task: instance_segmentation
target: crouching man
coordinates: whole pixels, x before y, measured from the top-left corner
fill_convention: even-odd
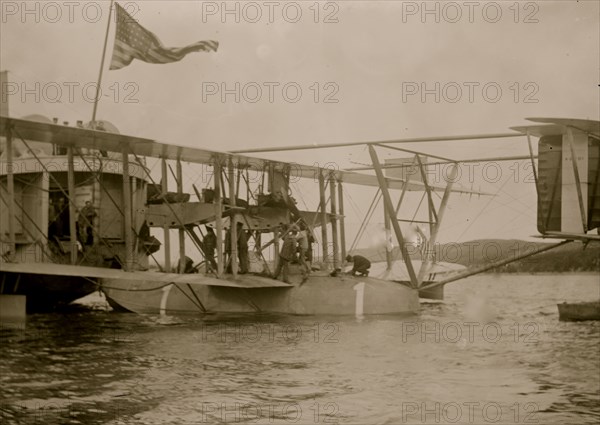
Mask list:
[[[346,257],[346,261],[353,263],[353,270],[349,273],[353,276],[365,276],[365,277],[369,275],[369,270],[371,266],[371,262],[366,258],[362,256],[358,255],[353,256],[349,255]]]

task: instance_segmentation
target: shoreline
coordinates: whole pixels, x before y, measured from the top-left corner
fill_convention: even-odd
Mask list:
[[[551,275],[569,275],[588,276],[586,275],[594,276],[598,276],[599,272],[597,271],[569,271],[553,272],[547,271],[549,272],[485,272],[480,274],[491,275],[534,275],[538,276]]]

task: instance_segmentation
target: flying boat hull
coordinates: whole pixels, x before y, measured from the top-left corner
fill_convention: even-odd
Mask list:
[[[223,278],[240,285],[233,286],[193,285],[184,283],[160,284],[145,280],[102,279],[102,289],[113,308],[144,314],[200,314],[223,313],[270,313],[304,315],[360,315],[414,313],[419,311],[419,301],[418,292],[402,284],[371,278],[316,276],[310,276],[306,282],[270,286],[268,281],[282,283],[268,278],[246,275],[241,275],[234,281],[230,275]],[[265,279],[265,286],[245,287],[245,281]],[[204,275],[196,275],[199,283],[204,279]]]

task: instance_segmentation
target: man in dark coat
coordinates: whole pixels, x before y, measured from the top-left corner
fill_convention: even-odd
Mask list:
[[[203,239],[204,252],[205,256],[206,266],[206,272],[217,271],[217,266],[216,262],[214,258],[215,251],[217,244],[217,240],[216,236],[212,227],[206,226],[206,234]]]
[[[237,221],[237,244],[239,264],[239,273],[244,274],[248,273],[249,267],[248,244],[248,237],[247,233],[243,228],[243,223]]]
[[[93,245],[94,240],[93,231],[94,218],[98,215],[92,205],[91,201],[86,201],[84,206],[81,210],[78,217],[79,229],[81,233],[81,237],[83,245]]]
[[[358,273],[358,276],[368,276],[370,267],[371,267],[371,262],[366,258],[362,256],[358,255],[353,256],[349,255],[346,257],[346,261],[353,263],[353,268],[351,272],[352,276],[356,276]]]
[[[294,228],[285,234],[276,269],[273,278],[276,280],[283,271],[283,281],[289,284],[289,263],[295,258],[297,246],[297,238],[296,240],[297,233]]]

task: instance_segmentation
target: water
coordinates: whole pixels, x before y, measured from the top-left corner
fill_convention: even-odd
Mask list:
[[[600,322],[559,323],[556,302],[599,299],[600,283],[597,275],[481,275],[447,286],[445,303],[425,303],[419,316],[384,316],[363,318],[260,316],[156,317],[91,310],[29,316],[25,329],[2,329],[0,337],[1,424],[188,424],[215,423],[289,424],[340,423],[356,424],[491,423],[600,423]]]

